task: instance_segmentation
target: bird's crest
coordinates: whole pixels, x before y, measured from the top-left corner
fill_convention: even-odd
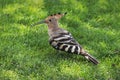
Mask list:
[[[68,13],[66,11],[65,13],[61,13],[53,14],[47,17],[46,20],[53,18],[57,19],[58,20],[62,17]]]

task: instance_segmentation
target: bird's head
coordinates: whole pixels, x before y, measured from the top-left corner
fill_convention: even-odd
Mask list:
[[[67,14],[67,12],[62,14],[60,13],[54,14],[49,16],[44,20],[42,20],[36,23],[31,25],[32,26],[34,26],[40,24],[45,23],[49,25],[53,25],[57,23],[58,20],[62,17]]]

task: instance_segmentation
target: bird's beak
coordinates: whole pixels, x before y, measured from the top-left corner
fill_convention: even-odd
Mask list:
[[[32,27],[39,24],[45,23],[45,20],[41,20],[43,21],[40,21],[31,25],[31,27]]]

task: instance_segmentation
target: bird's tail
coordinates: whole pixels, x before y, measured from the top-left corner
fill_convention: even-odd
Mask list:
[[[84,51],[80,53],[89,61],[95,64],[96,65],[99,63],[95,58],[88,53]]]

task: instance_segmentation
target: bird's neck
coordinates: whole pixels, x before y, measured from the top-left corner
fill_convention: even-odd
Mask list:
[[[52,31],[54,31],[58,29],[59,27],[58,23],[53,23],[55,24],[48,24],[48,29]]]
[[[58,24],[51,24],[49,25],[48,26],[48,33],[50,38],[54,37],[54,36],[58,35],[59,31],[59,29],[60,29]]]

